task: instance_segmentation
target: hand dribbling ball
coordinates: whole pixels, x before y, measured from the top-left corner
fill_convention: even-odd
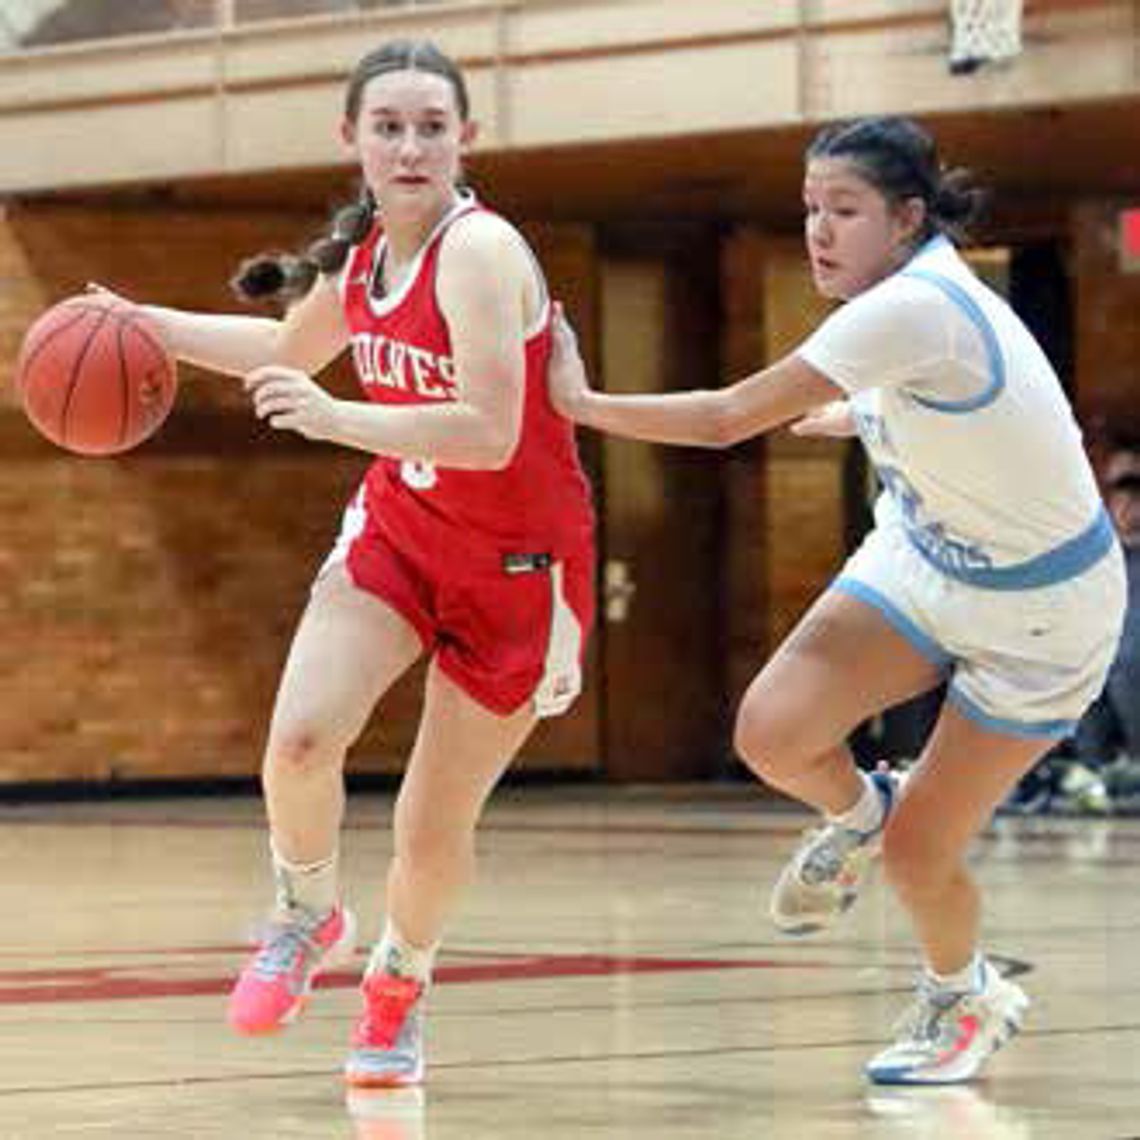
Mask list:
[[[156,432],[170,413],[177,389],[177,370],[154,325],[138,306],[112,295],[92,292],[65,299],[41,314],[25,335],[16,366],[17,393],[28,419],[43,436],[64,449],[83,455],[104,456],[127,452]]]

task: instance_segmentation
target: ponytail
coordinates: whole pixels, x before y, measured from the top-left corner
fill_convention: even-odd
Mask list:
[[[237,296],[245,301],[274,300],[289,303],[298,300],[309,292],[319,275],[334,275],[344,267],[350,249],[364,240],[372,226],[375,210],[375,202],[370,192],[365,188],[355,202],[338,210],[334,216],[328,233],[314,241],[301,255],[274,251],[256,255],[242,262],[230,283]]]
[[[971,173],[962,167],[942,171],[929,204],[932,222],[937,229],[959,243],[965,239],[968,229],[983,213],[988,203],[988,195],[985,190],[975,185]]]

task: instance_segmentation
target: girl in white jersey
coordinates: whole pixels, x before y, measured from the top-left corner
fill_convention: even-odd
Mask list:
[[[1121,559],[1068,405],[1045,355],[1008,305],[976,279],[949,240],[975,213],[979,198],[959,172],[943,173],[931,137],[908,119],[876,118],[828,127],[808,147],[803,190],[807,247],[816,286],[823,295],[846,302],[788,357],[722,390],[659,396],[611,396],[590,390],[569,329],[561,327],[552,378],[555,402],[576,421],[607,432],[664,443],[724,447],[793,421],[800,434],[859,435],[883,483],[872,533],[751,684],[739,709],[734,744],[757,776],[824,813],[825,820],[794,855],[773,890],[771,913],[780,929],[800,935],[823,928],[852,904],[868,858],[881,850],[888,878],[911,918],[925,959],[915,1004],[895,1041],[867,1064],[869,1079],[882,1083],[943,1083],[969,1080],[1020,1023],[1029,1000],[1018,986],[1000,976],[979,950],[979,895],[964,860],[967,847],[1014,784],[1075,721],[1100,689],[1119,635],[1124,601]],[[863,775],[844,742],[858,724],[882,710],[946,681],[950,696],[902,792],[885,774]]]
[[[434,959],[443,927],[474,867],[474,833],[485,799],[540,717],[563,711],[576,696],[594,594],[588,489],[575,458],[572,427],[551,409],[544,379],[551,338],[549,305],[537,264],[518,231],[456,188],[462,154],[474,135],[466,86],[455,64],[429,42],[394,41],[364,56],[349,78],[340,133],[364,180],[361,201],[337,215],[332,234],[299,257],[257,259],[238,278],[244,295],[281,295],[291,302],[284,321],[146,307],[177,357],[244,378],[258,415],[273,427],[371,453],[374,460],[336,546],[315,582],[280,682],[262,769],[277,894],[272,922],[229,997],[229,1022],[242,1034],[271,1033],[290,1023],[305,1004],[315,975],[355,949],[353,922],[340,900],[337,869],[345,755],[382,694],[421,656],[429,657],[421,722],[396,803],[383,932],[369,960],[345,1072],[351,1085],[410,1085],[424,1076],[423,1015]],[[336,400],[311,378],[351,345],[367,400]]]

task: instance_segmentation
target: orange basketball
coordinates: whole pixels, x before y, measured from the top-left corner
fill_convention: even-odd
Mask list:
[[[127,451],[155,433],[171,410],[177,387],[177,371],[153,324],[138,307],[119,298],[95,293],[70,297],[44,312],[26,333],[16,366],[17,391],[28,420],[48,439],[67,450],[84,455],[111,455]]]

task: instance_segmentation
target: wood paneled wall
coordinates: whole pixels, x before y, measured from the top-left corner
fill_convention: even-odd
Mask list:
[[[844,458],[850,443],[800,439],[782,431],[741,446],[728,472],[730,576],[729,623],[730,683],[735,699],[747,683],[833,576],[844,555]],[[827,312],[827,306],[813,291],[799,240],[769,234],[752,227],[741,227],[728,239],[724,260],[725,326],[723,332],[727,368],[734,379],[756,370],[792,350]]]

